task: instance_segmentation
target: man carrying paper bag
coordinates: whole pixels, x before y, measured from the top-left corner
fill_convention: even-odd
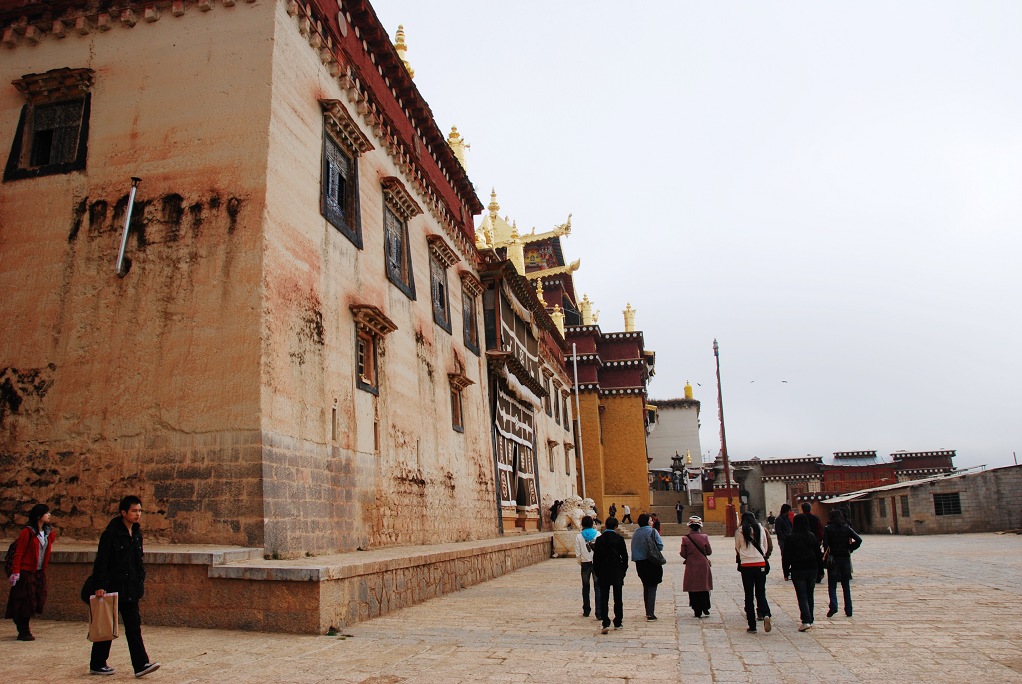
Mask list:
[[[94,595],[90,597],[90,618],[88,640],[92,642],[109,642],[114,638],[118,638],[118,621],[117,617],[118,603],[118,593],[104,593],[103,597]]]
[[[145,569],[143,563],[143,542],[140,524],[142,509],[141,499],[131,494],[120,501],[119,516],[111,520],[101,537],[90,583],[95,588],[94,597],[90,597],[90,609],[94,602],[116,592],[117,596],[112,612],[119,613],[122,620],[135,676],[141,677],[158,669],[161,664],[149,661],[141,634],[141,617],[138,604],[144,593]],[[111,628],[111,636],[105,640],[93,640],[90,668],[91,674],[112,675],[115,670],[107,665],[112,639],[116,634],[116,615]],[[111,606],[103,605],[102,611],[111,611]],[[90,640],[93,629],[90,622]]]

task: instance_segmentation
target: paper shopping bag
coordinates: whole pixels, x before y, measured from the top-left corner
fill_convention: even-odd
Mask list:
[[[106,593],[103,597],[90,596],[90,618],[88,640],[92,642],[110,641],[118,636],[118,593]]]

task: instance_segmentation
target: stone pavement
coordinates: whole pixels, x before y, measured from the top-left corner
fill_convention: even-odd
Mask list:
[[[143,627],[150,655],[164,666],[145,679],[154,682],[339,682],[368,684],[578,682],[589,684],[673,682],[825,683],[864,682],[955,682],[982,677],[984,682],[1022,682],[1022,535],[968,535],[912,537],[869,536],[854,557],[854,617],[826,618],[826,584],[816,587],[816,626],[805,634],[797,632],[798,612],[793,589],[774,570],[767,585],[775,623],[771,633],[746,634],[740,580],[732,562],[732,539],[713,537],[715,585],[711,618],[693,619],[681,586],[683,568],[677,555],[678,538],[667,538],[669,563],[658,595],[658,622],[644,621],[640,585],[632,568],[625,582],[625,629],[600,636],[596,620],[581,618],[577,563],[572,559],[550,560],[465,590],[350,627],[338,638],[161,627]],[[0,667],[5,683],[58,682],[93,680],[87,673],[88,647],[84,624],[39,620],[32,622],[37,642],[15,642],[13,625],[6,620],[0,638]],[[118,670],[111,682],[131,677],[124,638],[113,645],[110,664]]]

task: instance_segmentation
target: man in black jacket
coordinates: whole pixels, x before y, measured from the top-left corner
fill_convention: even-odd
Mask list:
[[[613,622],[615,629],[621,629],[623,620],[623,604],[622,599],[623,581],[628,569],[629,557],[624,539],[616,531],[618,520],[609,516],[605,522],[605,530],[593,543],[593,569],[600,587],[599,601],[602,618],[602,633],[607,635],[611,622],[609,616],[609,595],[612,588],[614,599],[614,618]]]
[[[149,662],[141,634],[141,619],[138,602],[144,594],[145,569],[143,563],[143,540],[140,525],[143,504],[137,496],[129,495],[120,500],[119,516],[111,520],[101,537],[94,565],[92,578],[96,596],[101,597],[108,593],[118,592],[118,607],[128,645],[135,677],[141,677],[158,669],[161,664]],[[112,641],[103,641],[93,643],[89,672],[101,675],[112,675],[116,671],[106,664]]]

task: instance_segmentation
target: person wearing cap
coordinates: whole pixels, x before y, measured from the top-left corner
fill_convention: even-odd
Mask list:
[[[710,593],[712,589],[712,576],[710,556],[712,551],[708,535],[701,532],[703,521],[699,516],[690,516],[688,524],[690,532],[682,538],[680,553],[685,566],[683,588],[689,595],[689,604],[694,613],[694,617],[699,618],[710,615]]]
[[[13,620],[17,629],[17,641],[35,641],[30,629],[30,619],[43,611],[47,596],[46,570],[50,561],[52,546],[56,536],[49,523],[50,513],[47,505],[38,502],[30,511],[28,523],[21,531],[15,542],[12,563],[13,572],[8,579],[11,587],[4,617]]]

